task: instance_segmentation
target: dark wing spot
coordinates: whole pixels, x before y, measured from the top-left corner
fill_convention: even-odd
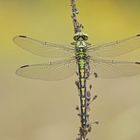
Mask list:
[[[30,65],[25,65],[23,66],[19,67],[21,68],[30,67],[28,66]]]
[[[18,36],[20,37],[27,38],[27,36],[21,35]]]
[[[137,34],[137,36],[140,36],[140,34]]]
[[[135,64],[140,64],[140,62],[135,62]]]

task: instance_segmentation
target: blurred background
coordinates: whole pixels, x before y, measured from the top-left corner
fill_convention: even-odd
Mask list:
[[[76,114],[75,107],[79,102],[77,90],[74,84],[76,76],[71,77],[65,80],[53,82],[49,82],[36,80],[27,79],[19,77],[15,74],[16,69],[22,65],[28,64],[41,63],[46,61],[48,59],[35,56],[21,49],[14,44],[12,40],[15,35],[25,35],[50,42],[65,44],[72,42],[73,32],[73,28],[71,18],[71,13],[70,0],[0,0],[0,81],[0,140],[7,140],[66,140],[64,139],[71,140],[75,139],[78,131],[79,124],[79,120]],[[93,127],[93,131],[89,136],[91,140],[138,140],[140,137],[140,76],[135,76],[131,77],[108,80],[94,79],[90,81],[94,86],[94,93],[98,94],[99,98],[92,104],[92,119],[101,121],[99,125]],[[123,38],[140,33],[140,0],[77,0],[78,7],[80,11],[79,20],[85,27],[84,31],[89,35],[89,42],[96,44],[100,44],[114,40]],[[140,62],[140,51],[136,51],[128,55],[130,59],[134,59]]]

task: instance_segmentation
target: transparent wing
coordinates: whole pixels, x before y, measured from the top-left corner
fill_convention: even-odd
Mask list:
[[[114,57],[122,55],[130,52],[140,48],[140,34],[138,34],[138,35],[127,38],[122,40],[118,40],[113,42],[111,42],[107,44],[100,45],[96,47],[93,46],[93,48],[90,48],[88,51],[90,56],[93,57],[100,57],[102,58],[107,57],[111,58],[109,57]]]
[[[16,36],[13,40],[17,45],[26,50],[36,55],[43,56],[43,57],[60,58],[65,58],[72,57],[74,54],[74,50],[73,46],[66,47],[66,46],[55,44],[47,42],[45,42],[34,39],[31,38],[26,36],[23,36],[19,35],[21,36]]]
[[[91,65],[91,73],[97,74],[96,75],[97,77],[102,78],[114,78],[123,77],[132,76],[140,74],[140,62],[125,62],[121,61],[105,60],[92,60]]]
[[[28,78],[35,79],[45,80],[49,81],[60,80],[67,78],[75,73],[77,68],[76,65],[76,63],[74,59],[69,59],[71,60],[64,60],[42,64],[26,65],[21,67],[16,71],[17,75]]]

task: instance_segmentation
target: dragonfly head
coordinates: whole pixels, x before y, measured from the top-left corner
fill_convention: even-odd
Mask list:
[[[82,32],[79,32],[75,34],[73,38],[75,41],[84,41],[88,40],[88,35]]]

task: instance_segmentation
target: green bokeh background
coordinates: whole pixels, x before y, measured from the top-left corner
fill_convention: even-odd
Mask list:
[[[75,107],[79,102],[77,90],[74,84],[74,80],[76,80],[76,75],[65,80],[56,82],[48,82],[21,78],[15,75],[15,70],[20,66],[25,64],[40,63],[47,61],[48,59],[35,56],[19,48],[13,43],[12,38],[17,35],[21,34],[33,37],[38,39],[56,43],[68,43],[72,42],[73,32],[71,17],[70,0],[0,0],[0,140],[55,140],[53,139],[69,140],[75,139],[78,131],[79,121],[76,115]],[[94,92],[100,96],[92,106],[92,117],[95,121],[97,118],[100,122],[99,126],[94,126],[93,131],[89,136],[91,140],[138,140],[140,137],[140,128],[139,124],[140,120],[140,76],[136,76],[132,77],[110,80],[90,80],[94,85]],[[77,0],[78,6],[80,12],[79,19],[83,24],[85,28],[84,30],[89,36],[89,42],[96,44],[100,44],[114,40],[123,38],[140,33],[140,0]],[[140,51],[136,51],[131,54],[122,57],[125,58],[135,59],[140,61]]]

